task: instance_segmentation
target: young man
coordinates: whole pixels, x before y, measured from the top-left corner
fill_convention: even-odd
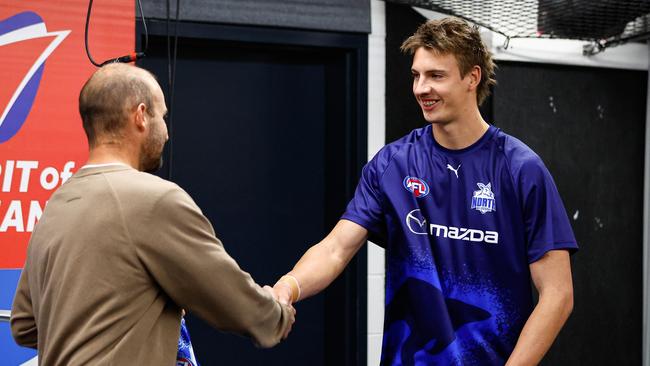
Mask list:
[[[338,276],[369,235],[385,246],[387,255],[386,298],[382,365],[504,365],[536,365],[549,348],[572,310],[573,295],[569,255],[577,246],[564,208],[551,176],[538,156],[520,141],[487,124],[480,115],[478,107],[488,94],[490,85],[494,83],[494,64],[477,30],[459,19],[447,18],[424,23],[402,46],[402,50],[412,55],[413,92],[429,125],[413,131],[401,139],[384,147],[365,167],[354,197],[337,225],[325,239],[308,250],[288,275],[281,278],[274,288],[280,299],[287,302],[310,296],[322,290]],[[532,302],[531,278],[539,293],[539,300],[535,307]]]
[[[124,64],[112,64],[100,68],[85,84],[80,94],[79,107],[90,149],[88,163],[53,194],[30,240],[26,262],[19,281],[12,309],[11,326],[13,336],[18,344],[38,349],[39,363],[45,365],[175,365],[178,348],[182,308],[194,313],[216,328],[248,336],[261,346],[271,347],[287,336],[294,319],[294,309],[273,299],[271,288],[263,289],[226,253],[207,219],[186,192],[174,184],[146,173],[160,168],[163,147],[168,137],[164,117],[167,111],[162,91],[152,74],[142,69]]]

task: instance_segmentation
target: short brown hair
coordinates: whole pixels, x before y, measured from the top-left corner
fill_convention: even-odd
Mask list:
[[[494,79],[496,66],[492,60],[492,56],[483,42],[477,27],[473,27],[461,19],[453,17],[448,17],[437,20],[430,20],[419,26],[416,32],[402,43],[400,48],[402,52],[413,55],[417,49],[424,47],[437,53],[444,54],[453,54],[457,60],[461,76],[465,77],[475,65],[481,67],[481,79],[477,87],[477,101],[480,106],[490,93],[490,86],[495,85],[497,81]]]
[[[79,95],[79,110],[82,120],[84,130],[87,136],[90,147],[95,146],[99,135],[119,135],[127,120],[129,114],[141,103],[147,105],[147,112],[150,116],[154,115],[153,92],[151,86],[145,80],[147,74],[156,80],[151,73],[135,66],[123,64],[109,64],[96,71],[84,85]]]

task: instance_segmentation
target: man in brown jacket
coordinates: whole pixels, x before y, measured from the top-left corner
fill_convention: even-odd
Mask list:
[[[13,303],[11,322],[12,334],[18,344],[38,349],[40,363],[44,365],[87,365],[91,364],[174,365],[182,309],[192,312],[216,328],[251,337],[260,347],[274,346],[289,333],[295,314],[293,308],[279,303],[273,297],[269,288],[262,288],[227,254],[209,222],[186,192],[174,184],[147,173],[160,167],[163,146],[168,137],[164,117],[166,109],[162,90],[152,75],[143,69],[123,64],[113,64],[101,68],[87,81],[80,94],[79,107],[90,149],[88,163],[52,195],[30,241],[26,260]]]

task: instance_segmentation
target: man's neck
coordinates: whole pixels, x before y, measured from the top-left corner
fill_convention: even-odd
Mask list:
[[[433,137],[439,145],[451,150],[459,150],[470,146],[481,138],[490,126],[485,122],[477,110],[475,114],[445,124],[437,123],[432,123],[432,129]]]
[[[129,166],[135,169],[139,169],[139,160],[135,158],[127,151],[122,148],[117,146],[104,144],[92,147],[89,152],[88,161],[87,159],[86,165],[94,165],[113,164],[117,163]]]

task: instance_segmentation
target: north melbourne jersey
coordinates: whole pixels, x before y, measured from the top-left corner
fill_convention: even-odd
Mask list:
[[[359,224],[369,230],[371,240],[385,247],[387,256],[386,297],[382,365],[488,365],[505,363],[533,307],[529,264],[538,260],[549,250],[564,249],[575,252],[577,246],[566,212],[552,177],[537,154],[520,141],[492,125],[472,146],[459,150],[449,150],[436,143],[430,125],[413,131],[401,139],[384,147],[364,168],[355,194],[342,218]]]

